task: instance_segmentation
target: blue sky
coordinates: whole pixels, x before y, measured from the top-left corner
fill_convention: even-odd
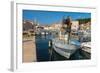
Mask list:
[[[63,12],[49,11],[44,11],[30,10],[23,10],[23,19],[25,20],[29,20],[33,21],[35,19],[42,25],[49,25],[53,23],[59,23],[64,16],[66,19],[67,16],[71,16],[72,20],[75,20],[79,18],[91,18],[91,13],[87,13],[77,12]]]

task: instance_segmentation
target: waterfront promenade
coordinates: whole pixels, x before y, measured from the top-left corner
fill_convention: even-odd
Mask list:
[[[30,36],[32,37],[23,38],[23,62],[35,62],[36,60],[36,49],[35,40],[35,36]]]

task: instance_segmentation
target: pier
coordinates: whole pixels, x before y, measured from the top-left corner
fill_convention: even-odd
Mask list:
[[[35,36],[30,36],[32,37],[28,37],[26,40],[24,37],[23,42],[23,62],[36,62],[37,61],[36,56],[36,49],[35,40]]]

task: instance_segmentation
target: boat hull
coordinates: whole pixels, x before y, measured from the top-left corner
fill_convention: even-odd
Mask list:
[[[70,56],[77,50],[71,50],[73,51],[69,50],[63,51],[62,48],[59,48],[55,46],[53,46],[53,48],[56,52],[62,56],[67,57],[65,58],[70,58]]]
[[[59,44],[61,43],[57,44],[59,42],[53,42],[52,46],[53,46],[54,51],[55,51],[62,56],[66,57],[68,60],[72,54],[75,53],[75,52],[78,48],[78,46],[70,44]],[[66,46],[65,47],[65,45],[66,45]]]
[[[88,59],[92,58],[91,57],[91,43],[90,42],[86,42],[81,44],[81,50],[82,48],[81,54],[83,55]]]

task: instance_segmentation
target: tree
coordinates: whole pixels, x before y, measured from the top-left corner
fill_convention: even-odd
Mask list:
[[[84,24],[91,21],[91,18],[81,18],[76,20],[80,21],[79,22],[79,24]]]

